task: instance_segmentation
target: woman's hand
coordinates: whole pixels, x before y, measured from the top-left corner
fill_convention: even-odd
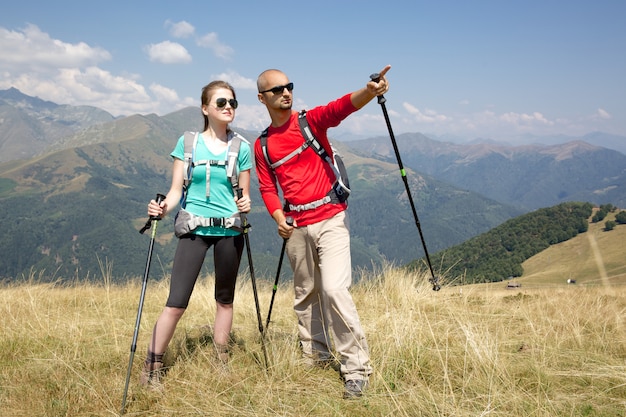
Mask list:
[[[164,201],[160,204],[155,201],[154,199],[149,202],[148,207],[148,213],[149,217],[164,217],[167,212],[167,206],[165,202]]]
[[[235,199],[237,206],[239,212],[248,213],[251,209],[251,201],[249,197],[250,196],[245,196],[245,195],[238,199],[235,195]]]

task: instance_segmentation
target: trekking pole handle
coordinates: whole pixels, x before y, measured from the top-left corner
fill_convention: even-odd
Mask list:
[[[139,231],[140,234],[145,234],[143,233],[151,227],[152,220],[153,221],[158,221],[162,219],[161,216],[150,216],[146,223],[145,224]],[[157,194],[155,199],[158,204],[160,204],[165,199],[165,195],[158,193]]]
[[[379,82],[380,80],[380,74],[378,73],[374,73],[370,75],[370,77],[371,81],[375,82]],[[378,104],[382,104],[386,102],[386,98],[382,94],[378,96],[377,95]]]
[[[286,222],[289,226],[293,226],[294,222],[294,221],[293,217],[289,216],[286,217]]]
[[[160,193],[157,193],[156,196],[155,200],[159,205],[165,200],[166,196]],[[160,220],[162,219],[161,216],[151,216],[150,219],[153,220]]]
[[[242,220],[242,226],[245,232],[249,227],[249,226],[247,222],[246,214],[244,212],[240,212],[241,222]],[[239,199],[243,197],[243,190],[242,188],[238,188],[236,189],[237,199]]]

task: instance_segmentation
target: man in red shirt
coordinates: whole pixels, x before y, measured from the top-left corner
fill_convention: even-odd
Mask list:
[[[337,178],[329,163],[323,160],[310,146],[290,157],[305,141],[299,127],[298,112],[292,109],[293,99],[292,95],[293,85],[282,71],[270,69],[260,74],[257,81],[258,99],[267,107],[272,123],[268,126],[266,152],[270,162],[282,161],[273,170],[265,156],[260,138],[255,142],[254,151],[260,190],[265,206],[277,224],[279,236],[288,239],[286,249],[294,275],[295,311],[298,321],[299,337],[304,359],[311,364],[326,364],[332,357],[330,345],[331,335],[339,358],[341,375],[345,382],[344,398],[360,397],[367,385],[371,369],[368,347],[355,305],[348,289],[352,282],[347,202],[340,202],[335,198],[326,198]],[[362,88],[327,104],[307,111],[306,118],[313,134],[329,154],[333,156],[326,130],[340,124],[342,120],[388,90],[388,84],[385,75],[391,66],[386,66],[380,73],[378,82],[370,81]],[[285,206],[281,203],[277,183],[286,201]],[[287,215],[294,219],[293,227],[286,224]]]

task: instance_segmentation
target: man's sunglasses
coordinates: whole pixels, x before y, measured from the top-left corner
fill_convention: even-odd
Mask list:
[[[223,108],[225,107],[227,103],[234,109],[238,108],[238,103],[236,99],[217,98],[216,101],[216,106],[218,109]]]
[[[263,93],[272,92],[274,95],[279,94],[283,92],[285,88],[290,92],[293,90],[294,86],[293,82],[284,85],[278,86],[262,91],[258,93]]]

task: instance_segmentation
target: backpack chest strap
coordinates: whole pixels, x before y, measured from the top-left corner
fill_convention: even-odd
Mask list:
[[[195,169],[196,166],[205,165],[206,167],[205,181],[206,183],[206,190],[205,195],[208,199],[210,195],[210,166],[222,166],[226,167],[228,164],[226,160],[200,160],[198,161],[193,161],[192,164]]]

